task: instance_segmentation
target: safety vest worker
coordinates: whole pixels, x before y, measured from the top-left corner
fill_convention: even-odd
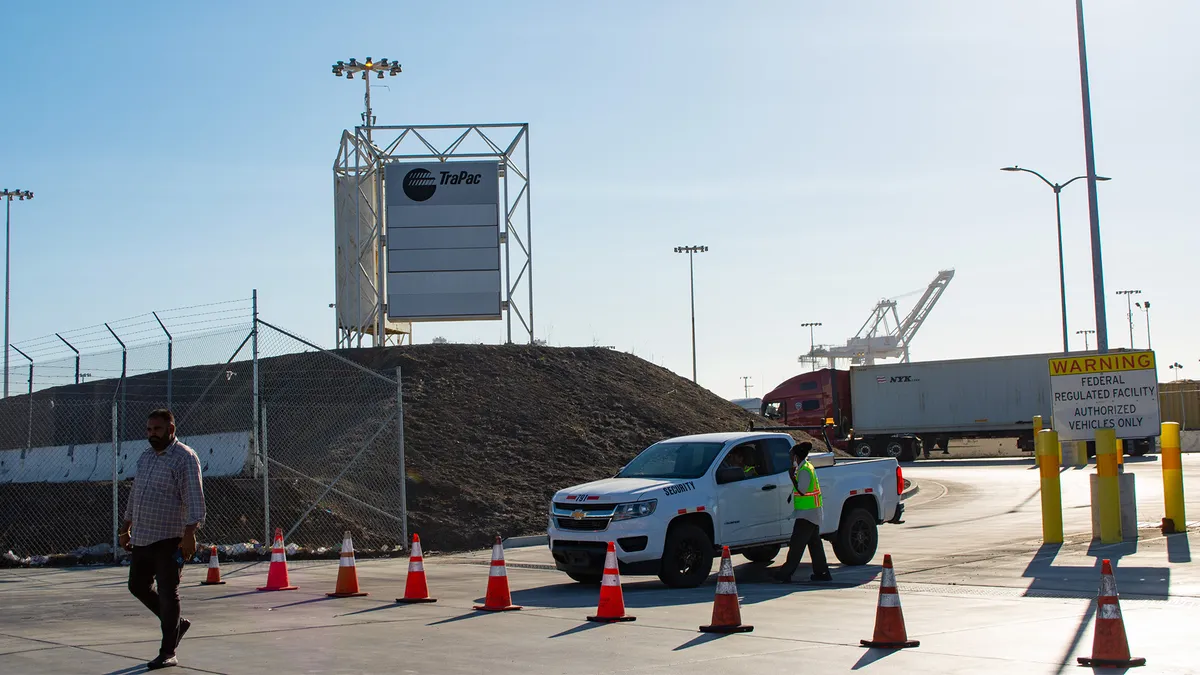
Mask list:
[[[795,476],[793,494],[793,505],[795,511],[808,511],[821,508],[822,500],[820,485],[815,469],[807,457],[797,468]]]

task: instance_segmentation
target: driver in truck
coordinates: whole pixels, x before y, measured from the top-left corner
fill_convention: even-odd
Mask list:
[[[792,476],[793,492],[789,497],[793,505],[793,529],[788,545],[788,553],[784,564],[775,575],[775,579],[782,583],[790,582],[807,547],[814,571],[809,578],[813,581],[832,581],[820,534],[822,511],[821,490],[815,469],[807,459],[813,445],[805,440],[792,448],[794,472]]]
[[[744,454],[743,446],[739,446],[730,451],[722,463],[722,467],[730,468],[735,467],[739,468],[743,471],[744,479],[748,479],[758,477],[758,473],[755,466],[747,464]]]

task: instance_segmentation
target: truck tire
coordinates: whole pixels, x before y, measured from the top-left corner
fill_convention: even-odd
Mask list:
[[[602,574],[571,572],[567,572],[567,575],[573,580],[579,583],[587,585],[599,585],[602,580]]]
[[[748,549],[742,552],[742,555],[751,561],[757,563],[765,563],[774,560],[780,552],[781,548],[780,544],[761,546]]]
[[[1138,457],[1143,456],[1152,450],[1153,443],[1151,439],[1139,439],[1126,443],[1127,453],[1132,457]]]
[[[672,588],[694,588],[703,583],[710,574],[714,557],[712,540],[704,530],[692,523],[683,523],[671,529],[666,538],[659,577],[663,583]]]
[[[864,458],[873,456],[873,447],[867,440],[859,440],[854,443],[852,447],[852,454],[857,457]]]
[[[901,439],[890,439],[886,445],[884,451],[886,456],[900,460],[906,455],[906,443]]]
[[[848,566],[859,566],[867,564],[875,555],[878,542],[878,533],[875,516],[866,509],[855,508],[844,515],[833,539],[833,548],[835,555],[840,562]]]

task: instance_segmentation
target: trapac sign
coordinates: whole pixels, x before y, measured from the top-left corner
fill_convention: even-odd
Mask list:
[[[1049,359],[1054,427],[1062,441],[1093,440],[1098,429],[1114,429],[1118,438],[1146,438],[1158,435],[1160,428],[1160,416],[1157,375],[1154,352],[1147,351],[1071,357]]]

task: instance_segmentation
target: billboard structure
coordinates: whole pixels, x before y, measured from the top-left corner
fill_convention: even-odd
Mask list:
[[[368,140],[363,126],[343,133],[334,167],[337,237],[338,347],[387,344],[411,340],[412,322],[431,321],[506,319],[507,342],[514,342],[514,317],[519,338],[534,341],[528,123],[511,124],[395,126],[371,126],[372,140]]]

